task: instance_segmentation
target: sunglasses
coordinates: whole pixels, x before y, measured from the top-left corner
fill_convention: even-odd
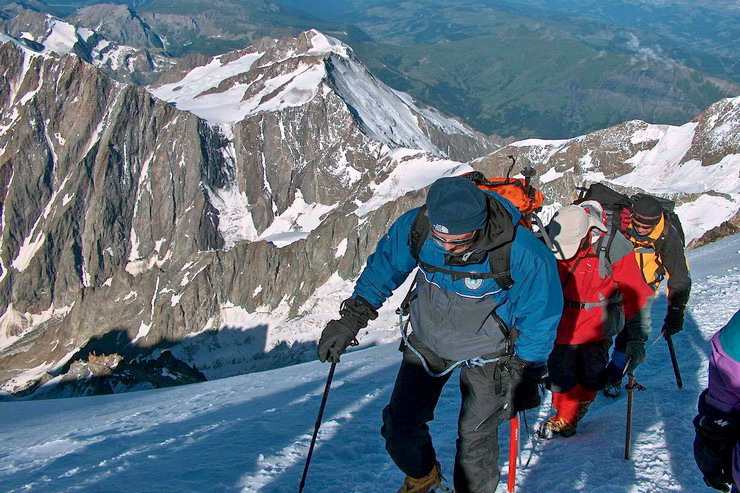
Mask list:
[[[461,246],[470,244],[476,239],[477,235],[477,230],[467,237],[456,239],[447,239],[443,238],[432,232],[432,240],[440,246],[443,247],[446,245]]]
[[[635,228],[642,229],[652,229],[656,227],[656,224],[647,224],[640,222],[637,218],[633,216],[632,221],[632,223]]]

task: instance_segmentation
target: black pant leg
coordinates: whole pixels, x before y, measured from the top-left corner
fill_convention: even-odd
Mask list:
[[[598,391],[603,389],[607,382],[608,377],[606,369],[609,359],[609,355],[608,351],[611,344],[609,340],[604,340],[580,345],[577,367],[579,371],[578,378],[578,383],[589,391]]]
[[[394,462],[404,474],[418,479],[428,474],[436,462],[436,455],[427,423],[431,421],[442,390],[452,372],[443,377],[433,377],[424,369],[418,357],[407,347],[400,367],[390,401],[383,411],[383,423],[381,434],[386,442],[386,449]],[[445,362],[417,341],[412,338],[411,342],[414,348],[418,350],[433,367],[433,371],[438,372],[445,367]]]
[[[454,484],[456,493],[492,493],[497,487],[499,480],[498,451],[498,427],[504,419],[503,407],[508,400],[510,392],[509,384],[510,380],[508,371],[501,365],[492,363],[482,367],[462,368],[460,378],[462,401],[458,425],[458,435],[454,477]]]
[[[571,390],[578,383],[577,368],[577,357],[579,345],[555,344],[547,362],[550,387],[551,392],[565,393]]]

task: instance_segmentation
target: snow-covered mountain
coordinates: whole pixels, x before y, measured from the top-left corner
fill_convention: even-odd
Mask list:
[[[264,40],[253,48],[196,64],[190,58],[151,91],[174,100],[171,105],[134,86],[117,83],[74,54],[59,55],[44,48],[38,51],[11,40],[0,45],[0,56],[6,69],[0,101],[0,166],[3,186],[2,239],[0,246],[0,374],[8,390],[38,383],[49,371],[60,376],[90,353],[161,358],[159,350],[183,342],[181,355],[190,365],[203,353],[229,346],[239,355],[211,357],[202,370],[213,376],[270,367],[281,357],[259,355],[296,349],[262,325],[242,325],[243,313],[291,318],[311,311],[303,306],[335,274],[351,278],[390,219],[420,196],[394,200],[424,187],[441,174],[469,169],[463,162],[496,149],[495,142],[381,84],[359,64],[348,47],[311,30],[296,39]]]
[[[479,168],[492,175],[503,175],[507,153],[528,158],[536,167],[550,203],[565,203],[577,183],[602,177],[614,183],[652,168],[674,167],[705,188],[682,193],[680,210],[694,238],[737,213],[739,181],[737,174],[737,98],[719,103],[685,127],[653,126],[636,121],[564,142],[524,141],[496,151],[500,144],[378,82],[353,55],[351,48],[314,30],[294,38],[264,39],[247,49],[212,58],[194,56],[183,60],[146,89],[116,82],[76,55],[37,50],[11,40],[0,45],[0,60],[6,69],[0,92],[0,185],[2,204],[2,233],[0,241],[0,381],[6,391],[30,391],[46,381],[60,382],[68,372],[93,372],[90,355],[121,354],[128,364],[159,367],[171,384],[204,376],[211,379],[313,359],[319,332],[345,297],[375,243],[399,214],[423,202],[423,189],[437,178]],[[164,385],[161,379],[123,385],[125,365],[101,371],[104,382],[114,391]],[[374,327],[379,339],[394,338],[394,302],[389,302]],[[63,396],[101,390],[51,384],[44,396]],[[669,159],[660,145],[685,149]],[[645,191],[667,192],[642,178]],[[713,219],[698,213],[712,207]]]
[[[120,82],[140,84],[150,83],[175,62],[164,51],[162,41],[132,12],[124,6],[105,6],[106,20],[98,20],[94,27],[86,21],[92,21],[91,15],[102,8],[95,6],[84,9],[77,15],[76,24],[39,12],[16,6],[10,6],[9,19],[0,21],[0,29],[5,35],[15,39],[42,53],[55,53],[61,55],[73,53],[98,68],[107,75]],[[119,32],[128,32],[130,36],[124,38],[132,44],[116,42],[106,38],[99,30],[111,23],[116,23]]]
[[[314,361],[281,369],[167,389],[86,398],[4,403],[0,404],[0,481],[7,492],[112,491],[245,492],[279,493],[298,490],[329,367]],[[649,343],[648,358],[635,375],[648,390],[634,393],[631,460],[624,460],[626,397],[613,400],[598,396],[574,437],[533,444],[529,438],[533,426],[551,415],[550,397],[547,393],[542,408],[526,412],[528,429],[521,432],[521,462],[517,475],[517,492],[613,491],[651,493],[678,492],[709,493],[693,460],[692,447],[697,396],[707,384],[709,339],[740,307],[740,235],[688,252],[694,285],[684,331],[673,337],[685,387],[677,390],[667,348],[655,329]],[[401,357],[396,342],[347,353],[337,367],[305,486],[305,492],[395,492],[403,478],[386,453],[380,432],[382,408],[387,404]],[[460,396],[456,378],[451,379],[442,395],[430,427],[444,476],[451,480]],[[506,492],[508,445],[508,426],[500,427],[502,482],[496,492]],[[665,297],[659,296],[652,310],[656,321],[665,309]],[[325,300],[327,310],[333,310],[332,300]]]
[[[618,189],[633,193],[640,190],[672,198],[677,204],[677,211],[682,220],[688,243],[699,238],[709,230],[737,217],[740,206],[740,97],[719,101],[691,121],[681,126],[651,124],[641,121],[630,121],[617,126],[568,140],[550,141],[533,139],[515,142],[471,164],[475,167],[493,174],[500,173],[510,162],[507,156],[512,155],[533,165],[539,174],[537,181],[550,202],[544,214],[547,218],[555,208],[571,202],[577,186],[597,182],[604,182]]]
[[[219,127],[231,142],[229,151],[236,173],[230,183],[213,193],[213,202],[224,222],[220,225],[228,248],[240,241],[262,239],[282,244],[289,222],[297,222],[305,234],[318,220],[358,191],[358,205],[372,197],[364,194],[371,181],[381,181],[408,152],[393,157],[393,150],[410,149],[412,154],[465,162],[499,148],[498,142],[428,108],[422,108],[407,95],[393,90],[375,78],[357,59],[347,45],[316,31],[309,31],[294,39],[264,39],[248,49],[209,59],[188,58],[149,89],[154,95]]]

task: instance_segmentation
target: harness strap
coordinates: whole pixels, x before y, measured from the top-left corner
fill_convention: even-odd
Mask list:
[[[410,320],[403,321],[403,313],[399,313],[399,325],[401,328],[401,335],[404,345],[410,349],[419,359],[424,369],[428,375],[437,378],[445,376],[459,367],[465,366],[469,368],[480,367],[490,363],[499,361],[504,355],[488,358],[481,356],[456,361],[444,370],[438,373],[432,371],[423,355],[415,348],[411,344],[408,338],[407,331]]]
[[[602,300],[598,302],[587,302],[564,299],[564,306],[571,308],[585,309],[589,310],[595,307],[604,307],[621,303],[623,299],[622,294],[618,292],[618,294],[607,299]]]
[[[440,373],[435,373],[430,369],[426,360],[423,356],[410,342],[408,336],[408,327],[410,323],[410,316],[404,323],[403,316],[410,314],[410,303],[415,297],[415,292],[416,278],[414,278],[409,290],[400,306],[395,310],[399,317],[399,327],[403,344],[407,347],[419,358],[425,371],[432,377],[441,377],[446,375],[453,371],[457,368],[463,366],[470,368],[482,366],[498,361],[503,357],[510,357],[514,352],[514,343],[517,338],[519,332],[515,329],[510,329],[500,316],[494,311],[490,314],[496,321],[505,337],[505,346],[504,353],[498,356],[490,357],[486,358],[484,355],[457,361]]]

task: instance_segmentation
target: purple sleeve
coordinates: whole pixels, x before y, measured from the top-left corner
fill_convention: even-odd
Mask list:
[[[719,331],[712,338],[712,356],[709,362],[709,393],[707,396],[707,404],[725,413],[740,412],[740,362],[736,361],[725,352],[719,339]]]
[[[724,351],[719,338],[719,332],[713,336],[711,341],[712,353],[709,365],[709,390],[706,400],[707,404],[725,413],[740,412],[740,362],[736,361]]]

